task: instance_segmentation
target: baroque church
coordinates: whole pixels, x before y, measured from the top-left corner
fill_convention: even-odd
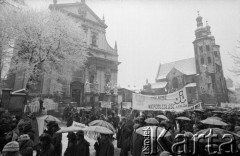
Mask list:
[[[157,75],[155,79],[155,83],[147,83],[143,88],[142,94],[160,95],[165,94],[171,93],[184,87],[186,88],[188,99],[189,104],[193,104],[199,101],[203,102],[205,104],[219,104],[222,102],[228,102],[228,91],[226,85],[226,81],[224,77],[221,58],[220,46],[215,43],[215,39],[211,32],[211,28],[206,21],[206,26],[203,26],[202,18],[198,12],[198,16],[196,19],[197,23],[197,27],[195,31],[195,40],[193,41],[194,53],[195,57],[176,61],[164,64],[160,64],[158,68]]]
[[[110,46],[106,39],[106,28],[108,27],[105,23],[104,17],[101,19],[92,11],[86,3],[85,0],[81,0],[81,2],[72,3],[68,3],[58,4],[57,0],[53,0],[53,4],[50,4],[49,9],[51,10],[55,9],[65,13],[80,23],[83,30],[85,34],[86,39],[86,43],[88,47],[88,59],[85,65],[84,69],[80,69],[72,74],[72,81],[63,84],[63,90],[61,94],[61,99],[70,102],[75,102],[79,106],[90,106],[94,103],[101,101],[112,101],[111,99],[117,96],[117,89],[118,66],[121,62],[118,62],[118,51],[116,41],[114,48]],[[37,86],[30,88],[30,94],[37,96],[46,96],[54,94],[51,88],[51,81],[42,77],[41,82]],[[23,88],[23,84],[24,80],[17,76],[16,74],[12,82],[10,87],[15,91]]]

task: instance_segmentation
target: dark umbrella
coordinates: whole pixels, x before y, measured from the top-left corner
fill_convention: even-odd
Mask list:
[[[91,122],[90,121],[89,126],[100,126],[105,127],[111,130],[115,133],[116,131],[112,124],[109,123],[105,121],[101,120],[95,120]]]

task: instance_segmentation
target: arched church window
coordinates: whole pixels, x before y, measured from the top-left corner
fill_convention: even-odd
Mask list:
[[[174,77],[172,81],[173,87],[174,88],[178,88],[178,80],[176,76],[175,79]]]
[[[201,64],[204,64],[204,58],[202,56],[201,60]]]
[[[208,63],[211,64],[211,59],[212,58],[208,57]]]

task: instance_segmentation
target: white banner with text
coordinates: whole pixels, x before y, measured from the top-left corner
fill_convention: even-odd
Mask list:
[[[163,95],[154,96],[148,95],[137,94],[133,93],[133,97],[132,100],[133,100],[132,104],[132,108],[136,110],[147,110],[160,111],[158,110],[166,111],[183,110],[188,109],[188,103],[187,99],[186,88],[184,88],[182,89],[169,94]]]

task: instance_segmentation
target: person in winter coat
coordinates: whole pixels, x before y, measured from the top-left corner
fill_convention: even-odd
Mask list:
[[[23,134],[25,135],[21,135],[19,138],[18,136],[18,140],[20,148],[20,149],[19,151],[22,156],[33,156],[33,142],[30,138],[28,134]]]
[[[68,145],[66,151],[64,152],[64,156],[75,156],[76,154],[76,147],[77,139],[75,133],[71,132],[69,132],[67,136],[68,140]]]
[[[120,156],[128,156],[128,152],[130,151],[130,146],[131,138],[133,130],[133,124],[134,124],[132,120],[128,119],[127,120],[125,124],[122,128],[120,140],[121,147]]]
[[[141,116],[142,117],[138,117],[137,120],[137,121],[133,128],[134,128],[134,130],[132,134],[131,143],[131,154],[134,156],[141,156],[142,150],[144,139],[145,138],[141,135],[137,133],[136,132],[137,129],[141,127],[145,126],[145,121],[144,123],[145,118]]]
[[[60,129],[58,125],[55,121],[51,121],[47,124],[48,132],[52,137],[52,143],[54,147],[55,153],[56,156],[62,156],[62,133],[55,133]]]
[[[78,131],[76,134],[77,139],[76,150],[76,154],[77,156],[79,155],[84,156],[88,156],[90,155],[89,148],[90,144],[84,139],[84,132],[82,131]]]
[[[110,142],[110,138],[109,135],[105,134],[101,134],[101,139],[99,149],[99,156],[114,156],[114,147],[111,141]]]
[[[10,141],[12,142],[7,143],[4,147],[2,151],[3,156],[21,156],[19,153],[19,146],[18,142],[14,141]]]
[[[46,133],[44,133],[39,137],[40,141],[40,148],[37,152],[37,155],[35,156],[56,156],[56,154],[54,150],[54,147],[51,142],[51,136],[48,134]]]

